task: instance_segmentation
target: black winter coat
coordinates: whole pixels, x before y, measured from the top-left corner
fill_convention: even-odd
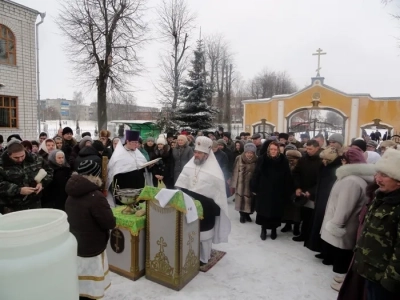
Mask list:
[[[79,166],[79,165],[82,161],[89,160],[95,161],[97,163],[101,166],[102,164],[102,157],[99,153],[94,147],[90,146],[86,146],[80,150],[78,156],[75,160],[74,165],[74,170],[77,170]]]
[[[310,157],[307,153],[304,157],[300,158],[296,166],[293,171],[293,176],[295,187],[295,189],[301,188],[303,192],[309,192],[311,196],[310,197],[311,200],[315,199],[316,190],[319,171],[322,164],[322,161],[319,155],[320,151],[319,151],[314,155]]]
[[[285,205],[290,201],[290,197],[293,192],[293,183],[288,160],[282,153],[275,159],[269,157],[265,154],[257,159],[256,168],[250,183],[251,191],[256,194],[255,198],[256,202],[255,210],[261,215],[268,218],[281,218],[283,215]]]
[[[314,215],[312,227],[311,232],[309,239],[305,242],[305,246],[311,250],[318,252],[322,251],[322,241],[320,237],[320,232],[325,214],[325,212],[330,193],[333,186],[336,181],[336,170],[342,165],[340,156],[332,162],[326,166],[322,164],[320,168],[317,183],[315,195],[315,202]]]
[[[116,225],[116,221],[108,202],[100,190],[101,180],[97,177],[89,176],[73,175],[67,183],[66,190],[68,197],[65,205],[65,209],[68,216],[68,221],[70,225],[70,230],[77,240],[78,244],[78,256],[85,257],[92,257],[101,254],[106,248],[109,237],[109,230],[113,229]]]
[[[229,163],[227,155],[221,150],[217,150],[219,151],[214,152],[214,154],[224,175],[225,180],[228,180],[230,177],[230,173],[228,167],[228,163]]]
[[[58,209],[65,211],[65,203],[68,196],[65,190],[66,185],[68,181],[71,176],[72,171],[70,167],[57,165],[50,161],[49,160],[49,165],[53,170],[53,179],[43,192],[42,203],[42,207],[46,207]]]

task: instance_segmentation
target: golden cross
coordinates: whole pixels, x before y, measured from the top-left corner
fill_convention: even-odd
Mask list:
[[[121,237],[120,233],[118,230],[114,232],[114,235],[116,239],[115,242],[115,246],[117,253],[119,250],[118,241]]]
[[[160,252],[164,252],[164,247],[167,247],[167,245],[164,241],[163,237],[159,237],[161,238],[157,241],[157,245],[161,246],[160,247]]]
[[[317,73],[317,77],[320,77],[320,72],[321,68],[320,63],[320,59],[321,55],[325,55],[328,53],[324,52],[321,48],[319,48],[315,51],[318,53],[314,53],[311,55],[317,55],[318,57],[318,67],[316,71]]]

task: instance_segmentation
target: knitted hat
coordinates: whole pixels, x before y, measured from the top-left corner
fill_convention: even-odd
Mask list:
[[[64,129],[63,127],[62,135],[64,135],[69,133],[73,135],[73,130],[69,127],[65,127]]]
[[[344,138],[341,134],[337,133],[335,133],[331,135],[328,139],[329,142],[335,142],[339,143],[342,147],[344,143]]]
[[[256,153],[257,148],[256,147],[253,143],[246,143],[244,146],[244,152],[250,152],[248,151],[255,153]]]
[[[217,141],[218,145],[222,145],[226,146],[228,144],[224,141],[226,140],[220,139],[218,140]]]
[[[92,147],[96,149],[96,151],[100,152],[104,151],[105,148],[102,142],[98,140],[95,140],[92,145]]]
[[[297,150],[297,147],[294,145],[290,143],[285,146],[285,150]]]
[[[367,143],[367,147],[372,147],[377,148],[378,144],[377,142],[373,140],[369,140]]]
[[[209,153],[212,147],[213,142],[212,141],[210,138],[203,136],[201,136],[197,138],[195,144],[195,151],[199,151],[207,154]]]
[[[167,143],[167,142],[165,138],[164,134],[160,134],[156,142],[156,144],[161,144],[166,145]]]
[[[337,149],[333,147],[328,147],[320,153],[320,158],[323,159],[324,159],[330,162],[334,161],[339,155]]]
[[[154,137],[148,137],[146,140],[146,142],[149,142],[150,141],[154,143],[155,141]]]
[[[297,150],[287,150],[285,154],[287,156],[285,157],[292,158],[301,158],[302,156],[302,154]]]
[[[93,141],[91,137],[90,136],[86,136],[84,137],[83,137],[79,143],[79,147],[80,149],[84,148],[87,141],[91,141],[89,142],[93,143]]]
[[[351,146],[355,146],[359,147],[364,153],[366,150],[367,144],[364,140],[360,139],[356,139],[356,141],[355,139],[351,145]]]
[[[393,149],[387,149],[381,158],[375,163],[375,167],[378,172],[381,172],[387,175],[391,178],[400,181],[400,171],[399,167],[400,163],[400,151]]]
[[[366,163],[366,160],[363,154],[362,150],[356,147],[350,147],[344,154],[345,157],[348,163],[353,164],[362,163]]]
[[[86,175],[99,176],[101,172],[101,168],[99,164],[92,160],[83,160],[79,165],[77,170],[78,174],[82,175]]]

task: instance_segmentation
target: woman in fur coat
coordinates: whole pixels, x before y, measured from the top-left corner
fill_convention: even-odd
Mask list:
[[[349,268],[353,255],[353,249],[356,243],[359,221],[358,217],[362,208],[366,203],[368,199],[366,192],[367,186],[374,181],[374,176],[376,172],[374,166],[366,163],[362,150],[355,148],[350,148],[343,154],[343,161],[344,165],[337,169],[336,174],[337,180],[333,186],[329,197],[321,230],[321,237],[328,245],[327,253],[330,255],[333,263],[333,272],[340,274],[345,274]],[[331,287],[336,290],[340,290],[340,285],[332,284]]]
[[[267,229],[271,229],[271,239],[276,239],[277,235],[276,228],[280,227],[285,205],[290,201],[290,197],[294,191],[293,188],[293,182],[287,158],[279,152],[279,143],[274,141],[267,141],[263,143],[268,145],[266,153],[259,157],[256,163],[256,168],[251,181],[251,190],[255,196],[256,224],[261,225],[261,233],[260,238],[264,241],[267,237]]]
[[[252,143],[247,143],[244,147],[244,153],[236,157],[234,165],[232,178],[231,183],[231,188],[233,188],[235,192],[235,210],[240,212],[240,222],[242,223],[249,222],[253,222],[249,215],[254,212],[253,201],[253,196],[250,190],[250,181],[255,169],[257,159],[256,152],[256,146]]]

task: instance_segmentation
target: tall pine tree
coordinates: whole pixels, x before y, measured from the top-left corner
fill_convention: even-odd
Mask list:
[[[215,110],[207,104],[207,99],[212,96],[213,90],[212,85],[206,82],[206,78],[207,74],[204,70],[205,61],[202,40],[197,41],[197,47],[194,53],[194,60],[191,61],[192,65],[192,70],[189,71],[189,79],[183,82],[180,92],[180,99],[181,101],[180,106],[176,112],[174,118],[181,128],[189,128],[193,130],[199,130],[208,129],[213,127],[213,115],[215,114]]]

